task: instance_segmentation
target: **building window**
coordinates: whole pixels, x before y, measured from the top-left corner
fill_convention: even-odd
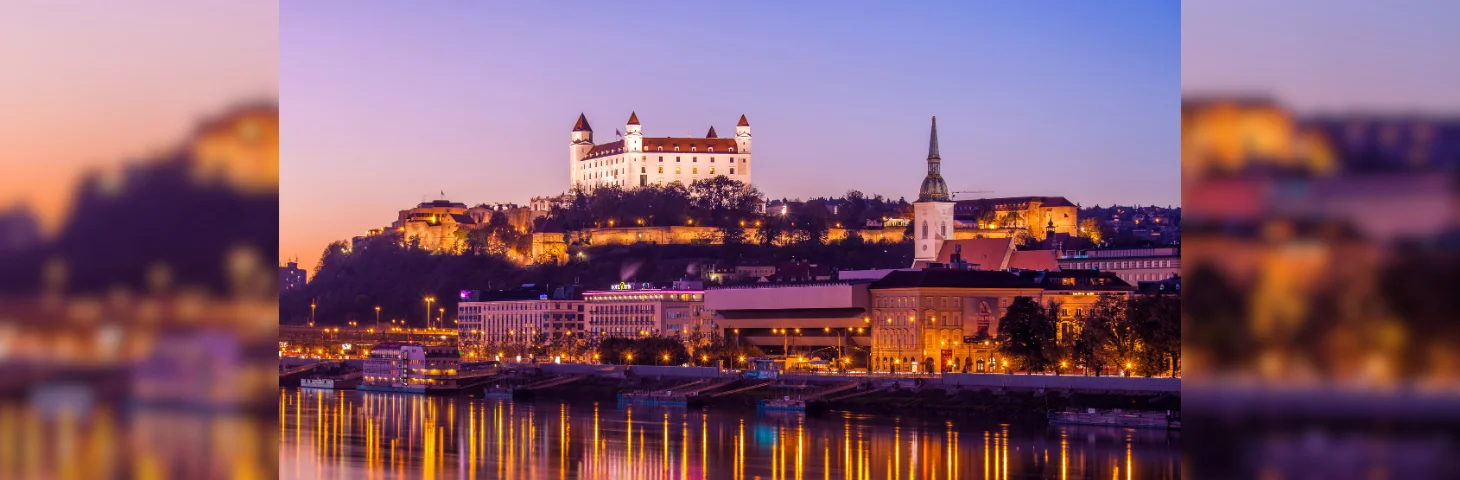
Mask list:
[[[681,157],[676,157],[676,161],[677,163],[681,162]]]
[[[714,163],[715,159],[714,157],[710,157],[709,161],[710,163]]]
[[[929,233],[929,227],[927,222],[925,221],[922,226],[922,238],[924,239],[928,239]]]
[[[735,168],[733,167],[730,168],[730,173],[731,175],[735,174]]]
[[[641,167],[641,173],[645,173],[647,172],[647,168],[645,167]]]
[[[692,174],[697,174],[697,168],[692,168]]]
[[[697,157],[692,157],[692,161],[693,163],[697,163]]]
[[[659,168],[658,166],[658,173],[662,174],[663,172],[664,167],[660,166]]]
[[[659,162],[663,162],[664,157],[663,156],[659,156],[658,159]]]
[[[709,175],[710,173],[711,175],[715,174],[715,170],[714,167],[711,167],[709,171]]]
[[[681,150],[677,144],[674,148],[674,152],[675,151],[677,152]]]
[[[680,174],[681,173],[681,169],[680,167],[676,167],[675,172],[676,174]]]

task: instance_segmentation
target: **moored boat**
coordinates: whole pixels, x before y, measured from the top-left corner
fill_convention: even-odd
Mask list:
[[[1074,411],[1052,412],[1048,414],[1049,421],[1054,424],[1107,426],[1116,427],[1141,428],[1180,429],[1179,413],[1174,413],[1170,411],[1160,412],[1138,411],[1124,411],[1119,409],[1105,410],[1090,408],[1083,411]]]

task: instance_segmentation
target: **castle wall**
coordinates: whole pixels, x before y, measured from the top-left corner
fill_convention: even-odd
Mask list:
[[[605,245],[629,245],[638,243],[655,244],[722,244],[718,228],[699,226],[667,226],[665,227],[633,227],[593,228],[574,231],[569,234],[569,243],[598,246]],[[901,242],[904,238],[904,229],[900,227],[893,228],[854,230],[834,228],[828,230],[827,240],[832,242],[844,240],[852,231],[861,236],[864,242]],[[756,242],[760,235],[759,229],[755,227],[745,227],[747,242]]]

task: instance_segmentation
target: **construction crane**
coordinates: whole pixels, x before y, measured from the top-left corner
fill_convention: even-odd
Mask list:
[[[992,191],[956,191],[951,193],[955,200],[959,195],[964,194],[975,194],[992,193]]]

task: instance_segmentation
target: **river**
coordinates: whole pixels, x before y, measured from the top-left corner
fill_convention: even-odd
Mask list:
[[[522,401],[289,388],[280,390],[280,478],[368,479],[417,478],[588,479],[778,479],[1180,478],[1179,432],[1078,426],[1014,425],[969,418],[946,419],[906,412],[872,415],[833,411],[817,415],[758,413],[754,411],[631,406],[589,401],[555,400]]]

